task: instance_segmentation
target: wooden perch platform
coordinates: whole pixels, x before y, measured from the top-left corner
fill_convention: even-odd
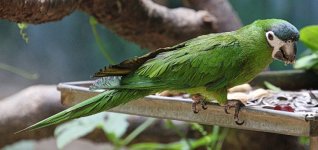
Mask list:
[[[226,127],[251,130],[268,132],[299,136],[318,136],[318,113],[310,112],[311,113],[303,112],[288,112],[252,106],[243,107],[240,113],[240,118],[246,122],[242,125],[236,125],[233,119],[233,115],[228,115],[224,112],[224,108],[215,103],[210,103],[207,110],[203,110],[196,114],[191,111],[191,106],[192,100],[178,97],[168,97],[153,95],[151,95],[141,99],[133,101],[110,110],[110,111],[115,112],[137,115],[151,117],[169,119],[200,123],[210,125],[217,125]],[[58,85],[58,88],[61,92],[63,105],[70,106],[95,95],[99,93],[90,91],[89,92],[88,86],[94,81],[84,81],[80,82],[72,82],[62,83]],[[290,92],[294,94],[298,92]],[[233,109],[231,113],[233,114]]]

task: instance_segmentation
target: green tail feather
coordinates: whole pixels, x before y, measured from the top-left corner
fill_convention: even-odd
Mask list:
[[[60,123],[77,118],[92,115],[103,111],[108,110],[121,104],[124,104],[132,100],[136,99],[141,98],[150,94],[150,91],[146,90],[129,90],[123,89],[125,90],[112,90],[106,91],[98,95],[88,99],[82,102],[63,111],[56,114],[37,123],[15,133],[18,133],[33,130],[41,128]]]

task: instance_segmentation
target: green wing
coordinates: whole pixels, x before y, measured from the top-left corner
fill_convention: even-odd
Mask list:
[[[230,33],[224,33],[222,34],[213,34],[201,36],[184,43],[184,46],[170,51],[161,52],[153,58],[147,61],[135,71],[122,78],[119,85],[116,85],[111,88],[146,89],[156,90],[169,89],[184,89],[202,86],[206,86],[211,89],[216,88],[220,88],[226,86],[229,79],[233,79],[239,72],[240,60],[242,60],[241,55],[241,49],[239,41]]]
[[[183,43],[171,47],[161,48],[153,52],[151,52],[140,57],[138,57],[131,59],[126,60],[120,63],[115,65],[111,65],[102,69],[101,69],[93,75],[93,77],[97,77],[114,76],[122,76],[127,75],[137,69],[146,62],[146,61],[155,57],[159,54],[163,52],[172,51],[185,46],[185,44]]]

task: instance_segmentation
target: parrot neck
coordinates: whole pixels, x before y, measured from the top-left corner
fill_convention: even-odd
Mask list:
[[[263,71],[273,60],[271,55],[272,53],[272,49],[268,44],[266,40],[265,33],[262,28],[256,27],[258,26],[253,26],[249,25],[237,31],[236,35],[240,42],[241,47],[244,47],[241,52],[244,57],[242,61],[245,64],[241,67],[242,72],[237,79],[240,79],[231,84],[231,86],[234,86],[238,84],[242,84],[248,82],[253,79],[256,75]]]

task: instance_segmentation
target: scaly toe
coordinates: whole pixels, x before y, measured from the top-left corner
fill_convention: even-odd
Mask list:
[[[202,109],[206,110],[208,107],[207,106],[207,102],[203,100],[201,100],[201,105]]]
[[[228,101],[227,105],[224,107],[225,113],[229,114],[228,111],[230,109],[234,107],[235,109],[234,116],[234,120],[237,125],[243,125],[244,123],[244,121],[241,121],[238,116],[239,116],[239,114],[241,107],[244,107],[244,105],[241,101],[237,100],[231,100],[233,101]]]
[[[192,109],[193,113],[197,114],[199,111],[197,108],[197,104],[198,103],[194,102],[192,104]]]
[[[228,109],[231,109],[227,106],[224,106],[224,111],[226,114],[230,114],[228,111]]]

